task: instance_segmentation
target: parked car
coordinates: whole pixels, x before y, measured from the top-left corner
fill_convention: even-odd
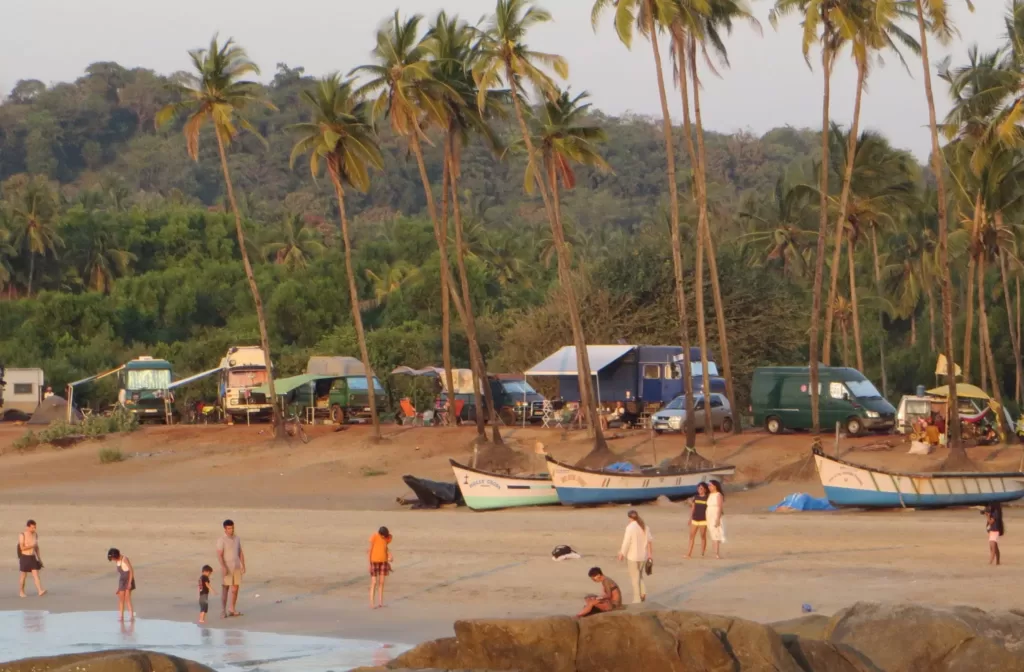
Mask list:
[[[686,420],[685,396],[681,395],[674,399],[662,409],[651,417],[652,427],[656,433],[683,431]],[[723,394],[713,393],[710,397],[711,416],[713,427],[727,433],[732,431],[733,427],[731,408],[728,400]],[[705,395],[694,396],[695,429],[704,430],[706,419],[704,411]]]
[[[896,410],[862,373],[852,368],[819,366],[819,400],[820,426],[826,431],[832,430],[838,422],[848,436],[858,436],[866,430],[891,430],[895,423]],[[762,425],[769,433],[778,434],[785,429],[812,429],[809,367],[765,367],[754,370],[751,396],[754,425]]]

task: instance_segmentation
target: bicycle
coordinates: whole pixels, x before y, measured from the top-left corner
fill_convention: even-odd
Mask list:
[[[284,425],[285,426],[285,430],[289,437],[294,437],[297,435],[304,444],[308,444],[310,439],[304,430],[302,422],[298,415],[293,412],[286,417]]]

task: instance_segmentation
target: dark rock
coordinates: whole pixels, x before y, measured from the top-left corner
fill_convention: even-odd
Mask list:
[[[786,639],[787,635],[808,639],[825,639],[825,630],[831,621],[829,617],[819,614],[810,614],[805,616],[769,624],[770,627]]]
[[[459,665],[456,661],[458,649],[455,638],[451,637],[425,642],[400,655],[388,663],[388,669],[401,669],[454,668]]]
[[[169,655],[139,650],[115,650],[48,657],[32,658],[0,664],[0,672],[215,672],[210,668],[204,665]]]
[[[572,672],[576,669],[578,629],[577,620],[564,616],[530,620],[520,619],[457,621],[454,626],[458,651],[457,667],[472,669],[512,670],[519,672]]]
[[[803,672],[787,650],[779,634],[766,625],[744,620],[694,612],[660,612],[658,617],[668,631],[673,633],[678,640],[684,640],[686,632],[700,628],[709,629],[718,635],[727,651],[735,660],[735,671],[740,672],[758,672],[762,670],[777,672]]]
[[[783,636],[788,651],[805,672],[876,672],[872,667],[862,660],[860,654],[849,647],[842,645],[838,645],[818,639],[808,639],[792,636]]]
[[[655,670],[666,672],[688,672],[679,657],[677,638],[665,629],[655,613],[632,614],[619,612],[595,616],[583,619],[579,622],[579,645],[575,668],[576,672],[617,672],[623,670]]]

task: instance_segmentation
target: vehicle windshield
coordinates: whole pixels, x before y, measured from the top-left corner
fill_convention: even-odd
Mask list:
[[[508,380],[501,383],[504,390],[511,395],[521,395],[537,394],[529,383],[523,380]]]
[[[685,395],[674,398],[669,404],[665,406],[663,410],[684,410],[685,406]],[[699,395],[695,397],[696,402],[699,402],[703,397]]]
[[[143,369],[141,370],[131,370],[127,372],[126,390],[166,390],[171,381],[171,372],[166,369]]]
[[[351,377],[347,378],[347,383],[350,390],[357,391],[366,391],[367,387],[366,376],[359,376],[357,377]],[[384,390],[378,379],[374,378],[374,388],[376,393],[384,393]]]
[[[249,369],[245,370],[229,370],[227,384],[229,388],[245,388],[256,387],[265,384],[268,378],[267,369]]]
[[[864,379],[856,381],[845,381],[845,384],[853,397],[864,400],[875,399],[883,399],[882,395],[877,389],[869,380]]]

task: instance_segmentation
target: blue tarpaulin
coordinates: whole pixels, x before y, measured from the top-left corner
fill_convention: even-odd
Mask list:
[[[778,504],[768,509],[773,512],[778,511],[827,511],[836,510],[826,498],[815,498],[806,493],[795,493],[787,496]]]
[[[630,472],[634,471],[634,465],[628,462],[619,462],[608,466],[604,468],[604,471],[617,472]]]

